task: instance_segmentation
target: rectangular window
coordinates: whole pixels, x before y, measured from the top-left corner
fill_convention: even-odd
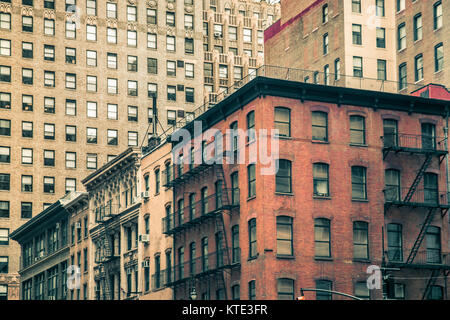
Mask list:
[[[28,58],[32,59],[34,55],[33,54],[33,43],[29,42],[22,42],[22,57],[24,58]]]
[[[116,44],[117,42],[117,30],[118,29],[114,28],[107,27],[107,43]]]
[[[195,78],[194,77],[194,64],[190,63],[185,63],[185,77],[191,79]]]
[[[420,54],[415,57],[415,80],[416,82],[422,80],[423,80],[423,56],[424,55]]]
[[[398,224],[391,223],[387,225],[387,241],[388,251],[387,253],[389,261],[396,261],[400,262],[403,261],[403,257],[402,234],[402,225]]]
[[[86,86],[87,86],[86,90],[89,92],[97,92],[97,78],[98,77],[94,76],[87,75],[86,78]]]
[[[444,53],[443,46],[442,42],[440,43],[434,47],[434,52],[435,68],[435,72],[439,72],[439,71],[443,70],[444,62]]]
[[[158,63],[157,59],[153,58],[148,58],[147,61],[147,70],[149,74],[158,74]]]
[[[185,89],[185,101],[190,103],[194,103],[195,98],[194,89],[195,88],[191,88],[187,87]]]
[[[168,60],[166,66],[167,64],[167,75],[170,76],[176,76],[176,63],[177,62],[173,61]]]
[[[385,48],[386,46],[385,28],[377,27],[376,30],[376,44],[377,48]]]
[[[29,16],[22,16],[22,31],[27,32],[33,32],[33,17]]]
[[[277,279],[277,292],[278,300],[294,300],[294,280],[286,278],[279,278],[281,279]]]
[[[414,37],[414,41],[418,41],[422,39],[423,32],[422,21],[422,16],[419,12],[419,14],[415,15],[413,19],[413,28],[414,32],[413,33]]]
[[[68,63],[72,64],[76,64],[76,49],[74,48],[65,48],[65,62]]]
[[[188,54],[193,54],[194,52],[194,39],[190,38],[185,38],[185,53]]]
[[[403,63],[399,65],[399,91],[405,89],[407,86],[407,67],[406,63]]]
[[[236,41],[237,39],[237,27],[229,26],[228,29],[228,36],[229,40],[233,40]]]
[[[137,56],[129,56],[131,55],[127,56],[127,69],[128,71],[137,72],[138,70],[138,60]]]
[[[21,202],[21,218],[24,219],[30,219],[32,216],[32,203],[30,202]]]
[[[128,89],[128,95],[131,96],[137,96],[138,94],[138,85],[137,81],[133,81],[129,80],[127,83]]]
[[[33,176],[29,175],[22,175],[21,180],[21,191],[24,192],[33,192]]]
[[[107,132],[107,144],[110,145],[118,145],[118,131],[116,130],[108,129]]]
[[[0,201],[0,218],[9,218],[10,216],[10,202],[8,201]],[[0,243],[1,245],[1,241]]]
[[[32,122],[24,121],[22,123],[22,137],[31,138],[33,138],[33,124]]]
[[[33,164],[33,149],[29,148],[22,148],[22,164]]]
[[[66,99],[65,109],[66,111],[66,115],[76,115],[76,100]]]
[[[55,34],[55,20],[51,19],[44,18],[44,35],[54,36]]]
[[[136,106],[128,106],[128,121],[137,122],[138,120],[138,107]]]
[[[10,163],[10,147],[8,147],[0,146],[0,163]]]
[[[174,86],[167,86],[167,100],[170,101],[176,101],[176,87]]]
[[[11,120],[5,119],[0,119],[0,135],[5,136],[11,136]]]
[[[380,80],[385,80],[387,79],[386,60],[377,59],[377,79]]]
[[[436,30],[442,27],[443,23],[443,16],[442,1],[437,1],[433,6],[433,22],[434,30]]]
[[[128,134],[128,146],[138,146],[138,133],[134,131],[129,131]]]
[[[147,47],[153,49],[157,49],[157,35],[152,33],[148,33],[147,36]]]
[[[291,217],[285,216],[279,216],[276,218],[277,230],[277,255],[292,256],[293,254],[293,225],[292,227],[293,220]]]
[[[0,228],[0,245],[8,245],[9,243],[9,229]]]
[[[5,191],[9,191],[10,189],[10,174],[2,173],[0,173],[0,190]]]
[[[127,6],[127,21],[129,21],[133,22],[137,21],[137,7],[135,6]]]
[[[287,160],[279,159],[279,168],[276,174],[276,192],[285,193],[290,193],[292,192],[292,188],[291,161]]]
[[[157,13],[156,9],[153,9],[147,8],[147,24],[157,24]]]
[[[108,119],[117,120],[118,118],[118,105],[114,104],[108,104],[107,107],[107,117]]]
[[[249,43],[253,42],[252,41],[252,29],[250,29],[244,28],[243,31],[243,41]]]
[[[96,0],[86,0],[86,14],[89,15],[96,16],[96,11],[97,7],[96,6]]]
[[[136,47],[137,45],[137,31],[133,31],[129,30],[127,32],[127,42],[128,46],[131,46]]]
[[[328,54],[329,46],[329,40],[328,33],[327,33],[323,35],[323,55],[324,55]]]
[[[23,95],[22,98],[22,110],[25,111],[33,111],[33,96],[29,95]]]
[[[94,118],[98,117],[97,116],[97,102],[92,102],[88,101],[87,104],[87,117]]]
[[[96,170],[97,168],[97,154],[87,154],[87,155],[86,161],[87,169],[92,169]]]
[[[66,194],[71,192],[75,192],[76,190],[76,179],[70,178],[66,178],[65,181],[65,192]],[[79,233],[78,239],[80,239],[80,235]],[[78,229],[80,233],[81,232],[80,229]]]
[[[8,273],[8,263],[9,258],[7,256],[3,256],[1,257],[0,258],[0,273]]]
[[[363,58],[361,57],[354,56],[353,59],[353,76],[356,77],[362,78],[363,76]]]
[[[65,76],[65,87],[68,89],[76,89],[76,74],[70,73],[66,73]]]
[[[359,221],[353,222],[353,233],[354,255],[354,259],[369,259],[369,249],[368,223]]]
[[[366,200],[367,198],[366,172],[366,167],[355,166],[351,168],[352,191],[352,199],[361,200]]]
[[[75,169],[76,167],[76,153],[74,152],[66,152],[65,155],[65,160],[66,168]]]
[[[107,81],[107,93],[110,94],[117,94],[118,92],[118,80],[113,78],[108,78]]]
[[[172,110],[167,110],[167,124],[172,126],[176,124],[176,111]],[[179,168],[181,168],[180,166]]]
[[[194,16],[189,14],[185,14],[184,17],[184,23],[185,29],[193,29],[194,27]]]
[[[75,142],[76,140],[76,127],[74,126],[70,126],[66,125],[66,133],[65,131],[66,137],[65,141],[70,141]]]
[[[398,46],[398,50],[402,50],[406,48],[406,27],[405,23],[401,23],[398,27],[397,32]]]
[[[87,141],[85,142],[92,144],[96,144],[97,142],[97,128],[92,128],[88,127],[86,130]]]
[[[75,39],[76,37],[76,23],[71,21],[66,21],[65,26],[65,37],[69,39]]]
[[[316,289],[319,289],[331,291],[332,289],[332,281],[326,280],[316,280]],[[316,291],[316,300],[332,300],[332,295],[331,293],[318,291],[317,293]]]
[[[86,40],[91,41],[96,41],[97,39],[97,26],[95,25],[86,25]]]
[[[170,52],[175,52],[175,37],[173,36],[167,36],[166,39],[166,50]]]
[[[11,40],[4,39],[0,39],[0,55],[9,56],[11,56]]]
[[[315,248],[315,257],[331,257],[330,222],[330,220],[323,218],[316,218],[314,226]]]
[[[53,177],[44,177],[44,193],[55,193],[55,178]]]
[[[175,26],[175,13],[173,12],[166,12],[166,25],[169,26]]]
[[[107,67],[111,69],[117,69],[117,54],[115,53],[107,53]]]
[[[352,0],[352,12],[355,13],[361,13],[361,0]]]
[[[256,258],[257,256],[257,244],[256,225],[256,219],[254,218],[250,220],[249,220],[248,224],[249,244],[249,258]]]
[[[397,0],[397,12],[399,12],[405,9],[405,0]]]
[[[312,140],[323,141],[328,141],[328,128],[327,113],[318,111],[314,111],[313,113],[312,111]]]
[[[22,83],[32,85],[33,83],[33,69],[27,69],[23,68],[22,71]],[[8,73],[4,72],[5,68],[5,67],[2,66],[1,69],[2,79],[0,80],[10,82],[11,78],[10,77],[10,67]],[[8,75],[8,79],[5,78],[5,75]],[[9,72],[9,76],[8,74]]]
[[[0,28],[2,29],[6,29],[11,30],[11,14],[9,13],[2,13],[4,12],[0,13]]]
[[[55,166],[55,151],[53,150],[44,150],[44,166]]]
[[[11,82],[11,67],[7,66],[0,66],[0,81],[5,82]],[[30,70],[32,75],[32,69],[22,69],[22,83],[26,84],[32,84],[32,76],[31,79],[28,77],[24,77],[24,72],[28,72],[28,75]]]
[[[355,116],[357,115],[353,116],[350,116],[350,142],[351,144],[360,145],[365,145],[366,141],[365,140],[365,118],[361,116]]]
[[[55,72],[51,71],[44,71],[44,86],[49,87],[55,87]]]
[[[352,24],[352,43],[356,45],[361,45],[362,43],[362,28],[360,24]]]
[[[383,0],[376,0],[376,16],[383,17],[385,16],[385,1]]]
[[[117,4],[115,3],[107,2],[106,5],[106,17],[108,18],[117,19]]]
[[[316,163],[314,164],[313,165],[313,191],[314,196],[321,197],[328,197],[329,195],[329,165],[324,163]]]

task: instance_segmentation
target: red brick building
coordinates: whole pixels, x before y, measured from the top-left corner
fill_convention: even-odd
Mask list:
[[[173,190],[174,203],[163,220],[163,232],[174,237],[174,267],[165,271],[168,286],[174,288],[174,299],[189,299],[194,288],[199,299],[292,299],[300,294],[300,288],[323,288],[371,299],[382,299],[382,289],[369,290],[366,283],[368,266],[388,267],[388,297],[397,299],[448,298],[447,276],[450,269],[447,185],[445,166],[447,154],[444,133],[449,105],[447,101],[379,92],[334,87],[258,77],[197,118],[203,124],[203,132],[213,127],[224,133],[228,129],[255,129],[256,137],[239,136],[236,149],[245,156],[245,164],[191,164],[191,158],[199,157],[203,148],[208,151],[215,140],[196,135],[181,154],[185,165],[167,167],[163,174],[162,183]],[[261,129],[279,129],[279,169],[276,175],[264,175],[261,170],[268,166],[258,159],[253,165],[250,158],[255,155]],[[324,299],[332,297],[326,294],[306,293],[306,299]],[[185,127],[194,137],[194,122]],[[224,153],[235,157],[236,151],[227,153],[217,152],[220,159]],[[343,299],[333,295],[332,299]]]

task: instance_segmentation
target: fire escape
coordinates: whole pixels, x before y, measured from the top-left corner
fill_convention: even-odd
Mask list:
[[[100,236],[97,241],[97,249],[95,253],[95,263],[97,264],[94,269],[94,276],[96,281],[99,281],[100,286],[96,288],[96,300],[113,300],[114,296],[112,280],[111,275],[113,270],[117,268],[118,264],[119,254],[115,247],[114,240],[111,241],[109,232],[111,228],[110,224],[112,219],[116,214],[114,208],[116,208],[110,201],[107,205],[103,205],[95,209],[95,219],[97,224],[101,225]]]
[[[394,157],[401,155],[409,155],[422,163],[411,185],[407,188],[400,188],[400,184],[396,186],[387,186],[384,191],[385,197],[384,211],[385,215],[390,214],[390,209],[405,207],[411,210],[423,209],[426,213],[419,232],[416,237],[413,245],[403,260],[403,249],[386,251],[383,255],[383,262],[385,267],[417,269],[432,270],[421,299],[427,299],[429,292],[442,272],[446,277],[450,272],[450,254],[442,253],[440,249],[436,250],[429,249],[419,250],[427,233],[427,231],[437,212],[440,212],[441,220],[448,211],[450,207],[448,192],[440,192],[437,187],[437,177],[435,187],[426,186],[426,182],[424,178],[426,171],[430,166],[434,159],[441,164],[447,153],[445,149],[445,141],[440,141],[433,135],[415,135],[394,133],[384,134],[383,141],[383,161],[389,156]],[[424,189],[418,189],[420,182],[423,181]]]
[[[215,181],[216,190],[214,194],[207,195],[200,191],[200,201],[192,201],[182,208],[179,207],[162,219],[164,234],[172,235],[186,241],[188,234],[195,234],[206,228],[210,231],[213,226],[216,237],[216,252],[210,253],[196,247],[196,251],[202,254],[193,258],[189,257],[187,262],[179,263],[173,267],[164,271],[164,285],[176,288],[183,287],[190,290],[195,285],[196,281],[211,290],[211,282],[216,284],[216,289],[222,289],[224,300],[228,299],[229,280],[232,270],[240,270],[240,248],[229,249],[228,240],[228,233],[224,218],[226,214],[231,219],[232,214],[239,211],[239,189],[227,189],[227,180],[224,175],[223,164],[205,162],[203,156],[200,164],[194,164],[191,159],[195,157],[194,152],[190,152],[190,163],[181,165],[177,164],[167,167],[163,174],[163,185],[173,189],[173,196],[176,200],[179,193],[186,195],[186,186],[191,185],[201,186],[202,181]]]

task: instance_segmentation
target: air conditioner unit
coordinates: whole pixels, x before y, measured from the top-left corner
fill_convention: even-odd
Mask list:
[[[141,197],[144,199],[149,199],[149,192],[147,191],[145,191],[141,193]]]
[[[144,260],[142,263],[142,267],[145,268],[150,267],[150,260]]]
[[[142,234],[140,235],[139,236],[139,241],[144,243],[148,243],[150,240],[149,234]]]
[[[222,33],[218,32],[214,32],[214,37],[217,38],[221,38],[222,37]]]

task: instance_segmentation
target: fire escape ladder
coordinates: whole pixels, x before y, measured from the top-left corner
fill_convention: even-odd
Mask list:
[[[440,269],[434,269],[431,274],[426,287],[423,294],[422,299],[423,300],[427,299],[427,297],[430,291],[432,286],[435,284],[440,273]]]
[[[105,265],[105,260],[109,258],[111,255],[111,250],[110,243],[108,238],[106,224],[104,227],[103,249],[102,247],[103,255],[101,265],[101,269],[103,269],[105,277],[102,280],[103,294],[104,300],[111,300],[111,294],[109,284],[109,270],[107,265]]]
[[[417,253],[424,238],[426,234],[426,231],[428,227],[432,221],[434,216],[435,211],[436,213],[436,208],[430,208],[423,224],[422,225],[421,229],[418,236],[417,237],[409,255],[406,261],[406,264],[412,264]]]
[[[417,188],[417,187],[421,180],[424,175],[425,172],[431,162],[432,158],[432,153],[427,153],[426,158],[415,178],[415,179],[403,201],[404,202],[409,202]]]

